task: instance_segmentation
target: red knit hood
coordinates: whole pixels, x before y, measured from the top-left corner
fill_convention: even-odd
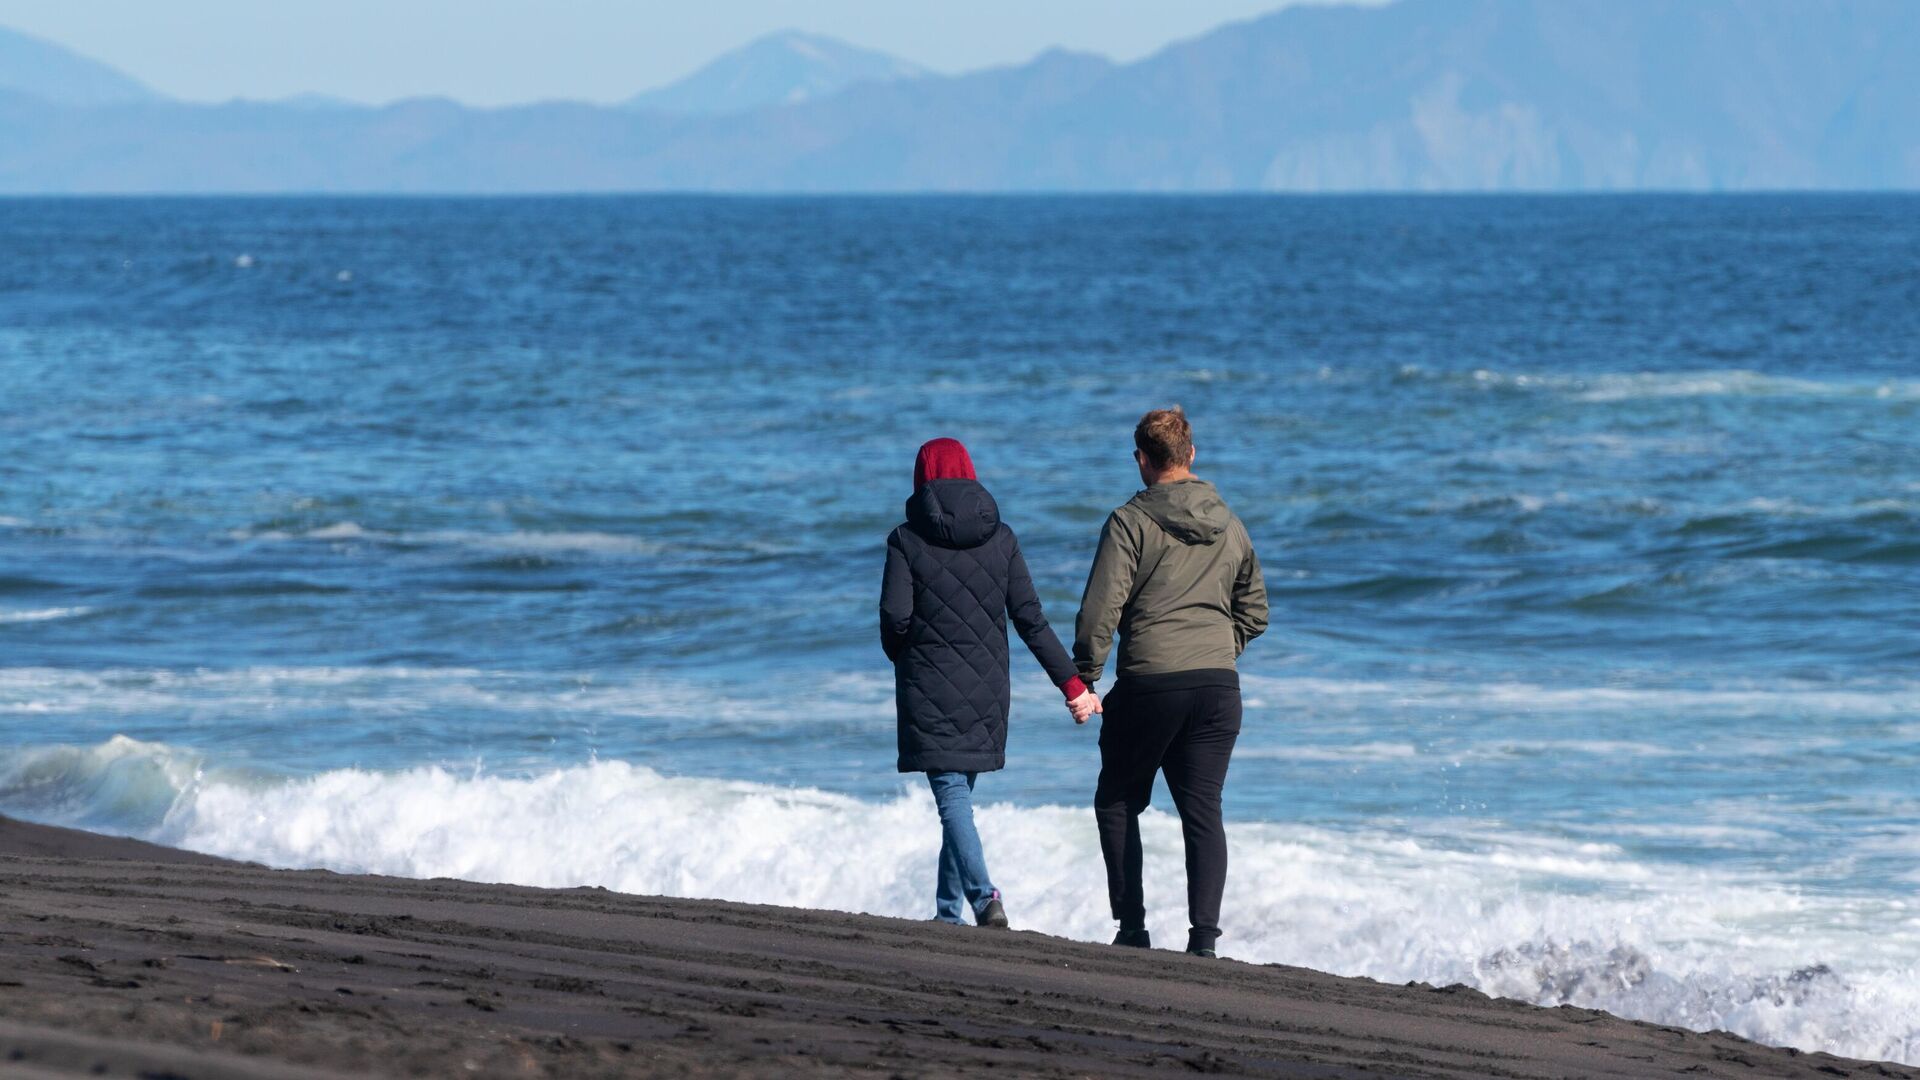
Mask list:
[[[924,444],[919,450],[915,465],[914,486],[916,492],[930,481],[944,479],[956,479],[977,480],[975,470],[967,449],[957,440],[949,438],[937,438]]]

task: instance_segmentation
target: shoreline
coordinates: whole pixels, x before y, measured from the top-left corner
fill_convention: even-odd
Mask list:
[[[1169,950],[1140,952],[1049,937],[835,912],[617,894],[598,888],[553,889],[270,869],[134,841],[0,818],[0,1059],[27,1076],[167,1074],[186,1077],[955,1075],[1131,1076],[1173,1070],[1283,1077],[1883,1076],[1920,1078],[1920,1069],[1763,1046],[1726,1033],[1697,1033],[1573,1007],[1546,1008],[1491,998],[1467,987],[1394,986],[1281,966],[1197,960]]]

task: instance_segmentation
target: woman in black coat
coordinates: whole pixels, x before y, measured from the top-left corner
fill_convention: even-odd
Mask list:
[[[1080,719],[1092,711],[1094,701],[1046,619],[1013,530],[1001,522],[995,500],[977,480],[966,448],[954,439],[934,439],[921,447],[915,466],[915,494],[906,504],[907,521],[889,534],[880,607],[881,644],[895,667],[899,771],[927,773],[943,827],[936,894],[937,919],[963,924],[963,900],[980,926],[1007,926],[999,892],[990,881],[972,813],[971,793],[978,773],[1003,768],[1010,703],[1007,617]]]

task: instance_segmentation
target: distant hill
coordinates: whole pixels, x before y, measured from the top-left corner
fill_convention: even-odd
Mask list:
[[[666,86],[637,95],[627,103],[633,107],[671,112],[716,114],[793,104],[825,97],[862,82],[882,82],[924,76],[926,69],[877,51],[860,48],[832,38],[792,31],[765,36],[719,57],[688,76]]]
[[[328,112],[366,108],[363,104],[344,98],[316,92],[306,92],[270,101],[265,103],[289,109],[310,112]]]
[[[437,99],[319,110],[271,104],[64,106],[0,93],[0,191],[405,192],[652,191],[1331,191],[1920,189],[1920,0],[1404,0],[1386,6],[1297,6],[1221,29],[1127,65],[1056,49],[1023,64],[960,75],[858,80],[820,91],[768,74],[774,64],[744,65],[737,94],[722,63],[658,93],[682,93],[680,108],[551,104],[480,110]],[[781,45],[779,35],[731,56],[732,61]],[[739,104],[800,93],[791,104]]]
[[[0,90],[27,95],[57,104],[91,106],[156,100],[158,96],[139,82],[107,66],[85,58],[51,42],[0,27]]]

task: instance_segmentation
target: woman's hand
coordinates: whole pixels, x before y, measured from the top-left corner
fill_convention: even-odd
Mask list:
[[[1097,713],[1102,713],[1103,709],[1100,699],[1091,689],[1067,703],[1076,724],[1085,724],[1090,717]]]

